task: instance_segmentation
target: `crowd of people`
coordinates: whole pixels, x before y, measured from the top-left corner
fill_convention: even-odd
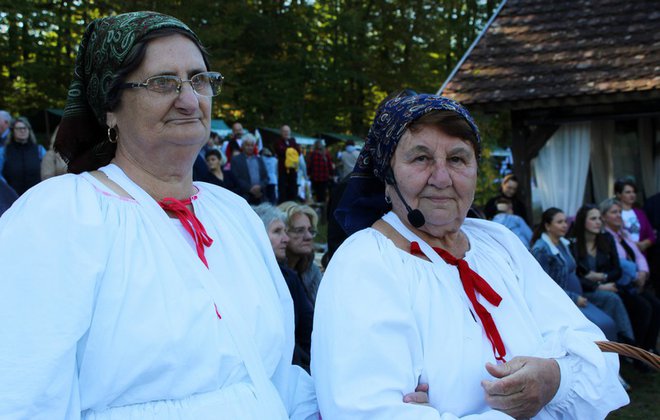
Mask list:
[[[472,219],[481,137],[469,112],[450,98],[407,91],[392,94],[380,104],[361,151],[349,141],[335,160],[320,139],[306,155],[285,124],[271,150],[237,121],[225,140],[210,131],[212,99],[220,94],[224,76],[210,69],[207,54],[196,34],[179,19],[153,12],[134,12],[93,20],[82,38],[63,119],[48,153],[37,145],[28,120],[0,112],[3,163],[0,193],[14,203],[0,218],[0,332],[0,417],[86,419],[141,418],[301,419],[398,418],[601,418],[629,402],[616,354],[602,352],[595,342],[614,339],[656,352],[660,308],[651,287],[654,272],[645,259],[656,248],[657,207],[650,219],[636,207],[636,188],[633,182],[616,183],[615,198],[581,208],[571,226],[561,209],[548,209],[533,233],[523,204],[516,199],[517,179],[507,175],[500,194],[483,209],[489,220]],[[315,202],[327,203],[328,237],[335,244],[319,266],[313,244],[319,228],[319,209],[305,204],[308,179]]]

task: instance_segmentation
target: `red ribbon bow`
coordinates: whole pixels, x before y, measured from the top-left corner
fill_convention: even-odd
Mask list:
[[[491,315],[485,307],[479,303],[476,297],[476,291],[480,294],[491,304],[498,307],[502,299],[500,295],[478,274],[470,268],[467,262],[463,259],[458,259],[443,249],[433,247],[432,249],[447,263],[457,267],[463,288],[474,308],[485,330],[487,337],[491,343],[495,357],[498,361],[505,362],[506,351],[502,339]],[[410,246],[410,253],[414,255],[424,255],[418,243],[413,241]]]
[[[180,200],[171,197],[167,197],[158,202],[161,208],[174,214],[180,221],[185,229],[192,237],[195,243],[197,254],[208,269],[208,264],[204,254],[204,246],[208,247],[214,242],[208,235],[204,227],[194,213],[189,210],[187,206],[192,204],[191,198]]]

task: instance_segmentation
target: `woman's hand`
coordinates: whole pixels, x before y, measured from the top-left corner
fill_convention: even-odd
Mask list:
[[[403,402],[408,403],[420,405],[430,405],[428,396],[429,384],[419,384],[413,393],[406,394],[403,399]]]
[[[592,271],[589,271],[584,277],[584,278],[593,282],[597,282],[603,279],[603,275],[604,274]]]
[[[578,296],[577,300],[576,301],[576,305],[581,308],[583,308],[587,306],[588,304],[588,299],[582,296]]]
[[[486,402],[493,408],[515,418],[530,418],[537,414],[554,396],[559,388],[560,380],[560,369],[558,363],[553,359],[548,359],[532,357],[515,357],[510,361],[501,365],[486,364],[486,368],[489,373],[500,380],[489,381],[484,379],[481,383],[486,393]]]
[[[615,292],[615,293],[618,292],[618,289],[615,283],[613,282],[609,282],[607,283],[606,283],[599,285],[597,289],[599,290]]]

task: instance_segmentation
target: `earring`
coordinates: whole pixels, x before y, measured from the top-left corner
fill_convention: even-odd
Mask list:
[[[109,142],[112,143],[117,143],[118,137],[118,132],[115,128],[111,127],[109,127],[107,131],[107,137]],[[114,130],[114,139],[112,133]]]
[[[385,201],[387,204],[391,204],[392,202],[391,197],[390,199],[389,195],[385,195]]]

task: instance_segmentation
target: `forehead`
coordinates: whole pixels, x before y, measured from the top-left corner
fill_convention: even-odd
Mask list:
[[[457,137],[446,134],[440,127],[432,125],[425,125],[414,131],[406,130],[403,135],[394,153],[406,153],[417,148],[423,148],[445,152],[454,151],[454,150],[469,151],[474,155],[474,150],[471,142]]]
[[[600,214],[600,210],[595,208],[593,209],[592,209],[587,212],[587,216],[588,218],[590,217],[599,216]]]
[[[170,36],[160,37],[148,42],[144,58],[136,73],[142,73],[146,76],[157,74],[176,74],[180,72],[189,73],[195,73],[207,70],[201,51],[191,39],[179,34],[175,34]]]
[[[295,227],[307,226],[311,226],[311,222],[309,218],[306,214],[302,213],[295,213],[291,218],[291,225]]]
[[[284,229],[285,226],[283,222],[279,219],[275,219],[270,223],[269,228],[270,231],[274,231],[280,229]]]

